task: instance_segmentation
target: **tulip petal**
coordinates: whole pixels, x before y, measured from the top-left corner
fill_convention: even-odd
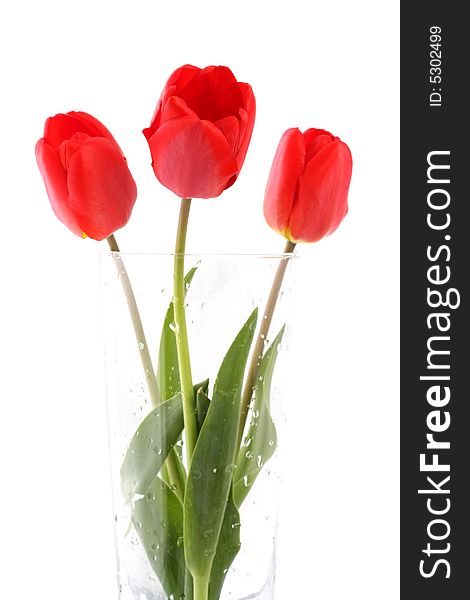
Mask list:
[[[151,121],[151,125],[143,130],[144,135],[148,141],[150,138],[160,126],[162,121],[162,108],[171,96],[178,95],[177,91],[183,90],[188,84],[201,70],[200,68],[187,64],[174,71],[166,83],[158,102]]]
[[[69,164],[70,160],[75,151],[80,147],[85,139],[89,139],[88,135],[81,132],[78,132],[71,138],[61,143],[57,150],[57,154],[61,162],[64,169],[68,172]]]
[[[97,240],[102,240],[126,224],[130,216],[137,194],[136,186],[126,162],[115,143],[110,140],[100,137],[86,139],[70,159],[68,175],[69,203],[78,222],[87,236]]]
[[[303,132],[304,141],[306,146],[307,147],[315,138],[320,136],[325,135],[330,137],[330,141],[334,141],[337,138],[327,130],[315,128],[309,128]]]
[[[305,131],[303,135],[306,149],[306,164],[310,161],[319,150],[325,146],[335,141],[335,137],[327,131],[319,129],[310,129]]]
[[[217,121],[214,124],[218,129],[222,131],[234,155],[238,149],[240,130],[240,121],[234,116],[229,116]]]
[[[248,122],[250,117],[245,109],[241,108],[239,110],[239,135],[236,148],[235,149],[235,153],[240,170],[242,166],[246,155],[246,153],[251,137],[251,133],[248,129]]]
[[[250,85],[245,83],[239,83],[239,88],[243,97],[244,108],[239,109],[240,122],[240,138],[239,147],[237,150],[237,158],[239,165],[240,170],[242,168],[251,138],[253,130],[256,114],[256,103],[254,94]]]
[[[239,168],[240,171],[245,161],[247,151],[251,140],[253,129],[255,116],[255,112],[248,113],[244,108],[239,110],[240,123],[239,128],[240,130],[238,144],[235,152]]]
[[[203,69],[193,77],[190,83],[183,88],[177,87],[177,95],[185,100],[188,106],[195,111],[198,116],[202,120],[207,120],[214,122],[230,115],[234,116],[238,115],[238,109],[243,103],[243,98],[237,82],[231,70],[226,67],[220,66],[217,67],[211,66]]]
[[[52,148],[57,149],[58,147],[64,140],[69,139],[78,132],[84,133],[90,136],[96,136],[91,126],[89,126],[87,122],[77,117],[72,116],[69,114],[58,114],[53,117],[47,118],[44,129],[44,139]]]
[[[166,122],[175,118],[192,117],[197,119],[196,113],[192,110],[191,110],[183,99],[176,96],[170,96],[164,103],[162,107],[161,116],[161,121]]]
[[[238,116],[239,109],[243,104],[243,95],[240,89],[239,84],[231,70],[225,66],[216,66],[211,76],[213,93],[215,100],[215,108],[214,121],[229,116]]]
[[[157,130],[160,126],[161,122],[161,109],[163,104],[162,102],[162,98],[160,98],[157,104],[157,106],[153,115],[151,123],[149,127],[143,129],[142,132],[147,140],[148,141],[151,137]]]
[[[58,219],[75,234],[81,237],[83,232],[77,221],[73,212],[69,205],[68,197],[67,174],[63,167],[59,158],[54,150],[44,139],[40,139],[36,145],[36,157],[40,172],[43,178],[48,196],[53,210]]]
[[[175,70],[169,78],[166,84],[164,89],[168,89],[169,87],[174,86],[179,90],[182,90],[201,70],[200,68],[189,64],[187,64]]]
[[[114,141],[117,145],[117,143],[115,139],[107,128],[97,119],[91,115],[85,112],[81,111],[69,111],[68,115],[73,117],[79,120],[87,126],[91,130],[94,137],[104,137]]]
[[[180,197],[205,198],[213,198],[221,194],[238,171],[236,161],[225,137],[221,131],[212,123],[187,117],[183,119],[174,119],[162,125],[149,140],[155,174],[161,183]]]
[[[286,131],[281,139],[276,152],[267,184],[264,203],[264,215],[269,225],[275,230],[284,234],[289,226],[289,221],[293,206],[298,184],[298,178],[304,169],[305,161],[305,150],[303,137],[299,129],[293,128]]]
[[[314,242],[334,232],[348,211],[347,198],[352,169],[352,159],[350,151],[347,145],[338,140],[324,146],[306,166],[305,170],[299,178],[298,198],[294,203],[289,223],[290,237],[294,241]]]

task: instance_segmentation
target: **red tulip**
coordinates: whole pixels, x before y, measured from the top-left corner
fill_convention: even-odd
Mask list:
[[[235,182],[242,167],[251,137],[255,118],[255,99],[251,88],[247,83],[238,83],[229,68],[221,66],[210,66],[202,69],[186,64],[174,72],[166,83],[149,128],[143,130],[150,147],[154,172],[161,183],[182,198],[210,198],[218,196]]]
[[[59,114],[46,120],[43,137],[36,143],[36,158],[53,209],[58,219],[77,235],[102,240],[126,224],[129,219],[137,194],[136,185],[128,168],[126,159],[117,143],[111,134],[98,120],[84,112],[70,112],[66,114]]]
[[[309,129],[302,134],[296,127],[286,131],[280,141],[272,166],[266,189],[264,205],[264,215],[269,225],[292,242],[315,242],[335,231],[348,211],[347,199],[352,169],[352,158],[348,146],[338,138],[323,129]]]

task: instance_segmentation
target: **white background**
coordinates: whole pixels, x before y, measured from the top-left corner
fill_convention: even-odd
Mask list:
[[[327,128],[348,143],[355,159],[348,217],[332,237],[300,250],[305,260],[297,288],[296,331],[291,346],[299,358],[292,405],[288,407],[289,433],[298,457],[286,479],[277,598],[396,600],[398,589],[398,2],[350,1],[192,1],[44,0],[3,4],[0,17],[0,44],[2,67],[0,162],[1,180],[0,287],[1,291],[0,518],[0,597],[11,600],[86,600],[117,598],[109,485],[97,252],[100,244],[75,237],[53,217],[34,159],[34,146],[47,116],[69,110],[86,110],[105,122],[125,151],[139,188],[139,198],[130,224],[118,235],[122,248],[171,251],[179,202],[153,178],[146,141],[140,131],[148,125],[163,84],[174,69],[184,63],[229,65],[239,80],[251,82],[257,98],[258,114],[251,146],[239,181],[218,200],[194,202],[188,250],[281,252],[284,241],[265,225],[261,210],[264,187],[278,138],[290,126]]]

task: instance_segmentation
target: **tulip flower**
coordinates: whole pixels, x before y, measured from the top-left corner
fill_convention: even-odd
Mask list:
[[[182,198],[212,198],[218,196],[235,182],[241,170],[251,137],[255,118],[255,99],[250,85],[238,82],[229,68],[222,66],[210,66],[202,69],[186,64],[174,72],[165,85],[149,128],[143,131],[149,144],[154,172],[159,181],[166,187]]]
[[[36,158],[54,212],[60,221],[78,236],[102,240],[126,224],[130,217],[137,193],[136,186],[128,167],[127,162],[119,146],[109,131],[95,118],[85,112],[70,112],[66,114],[59,114],[46,120],[43,137],[36,143]]]
[[[348,211],[347,199],[352,169],[352,157],[347,145],[327,131],[319,129],[309,129],[302,134],[296,127],[286,131],[282,137],[275,156],[266,188],[264,204],[264,215],[269,225],[293,243],[302,242],[315,242],[335,231]]]

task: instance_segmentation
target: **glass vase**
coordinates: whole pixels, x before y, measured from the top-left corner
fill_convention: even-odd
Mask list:
[[[100,256],[105,343],[105,361],[119,600],[271,600],[275,593],[277,520],[283,437],[282,395],[287,392],[286,351],[289,337],[288,298],[292,283],[293,255],[190,255],[175,257],[184,262],[185,282],[184,307],[192,386],[192,405],[183,393],[177,338],[182,333],[173,305],[175,256],[105,252]],[[187,430],[192,422],[197,438],[189,467]],[[269,294],[276,277],[282,288]],[[268,332],[262,333],[263,322],[270,320]]]

